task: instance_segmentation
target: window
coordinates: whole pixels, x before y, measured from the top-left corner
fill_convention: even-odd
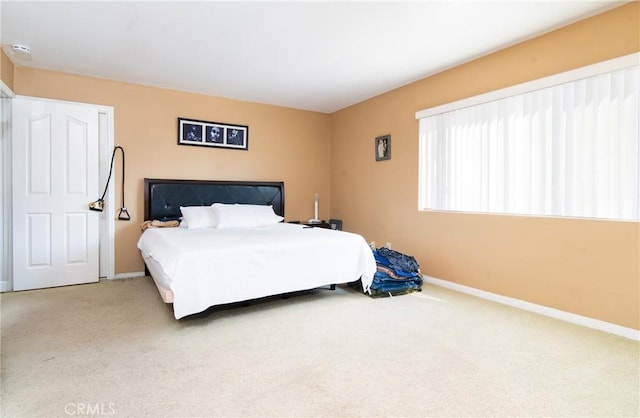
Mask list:
[[[434,108],[418,112],[420,140],[419,209],[553,216],[581,217],[640,221],[640,148],[639,144],[640,78],[639,53],[629,56]]]

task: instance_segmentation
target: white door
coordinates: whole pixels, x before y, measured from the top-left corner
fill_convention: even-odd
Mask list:
[[[91,106],[37,99],[14,98],[13,106],[13,290],[23,290],[99,281],[99,213],[88,210],[88,204],[99,197],[98,182],[99,171],[98,150],[98,109]]]

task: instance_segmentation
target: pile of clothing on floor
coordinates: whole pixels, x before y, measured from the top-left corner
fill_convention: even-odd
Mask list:
[[[392,296],[399,295],[421,290],[423,280],[419,269],[420,267],[415,258],[387,248],[372,249],[376,261],[377,269],[370,287],[370,296],[375,297]]]

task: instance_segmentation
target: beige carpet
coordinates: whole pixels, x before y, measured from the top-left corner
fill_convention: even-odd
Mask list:
[[[244,307],[218,309],[177,322],[148,277],[1,295],[1,413],[2,417],[67,416],[488,416],[636,417],[640,415],[640,350],[637,342],[500,305],[428,284],[422,293],[382,299],[372,299],[344,286],[335,291],[317,290],[285,299],[274,298]]]

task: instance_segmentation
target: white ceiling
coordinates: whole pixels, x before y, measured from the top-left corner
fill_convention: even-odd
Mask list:
[[[443,70],[622,4],[627,1],[570,0],[524,1],[516,0],[482,1],[464,0],[403,2],[399,1],[364,2],[360,1],[305,2],[299,1],[222,2],[216,1],[107,1],[40,2],[0,0],[2,46],[15,64],[256,102],[330,113]],[[31,47],[31,57],[26,59],[13,54],[10,46],[16,42]]]

